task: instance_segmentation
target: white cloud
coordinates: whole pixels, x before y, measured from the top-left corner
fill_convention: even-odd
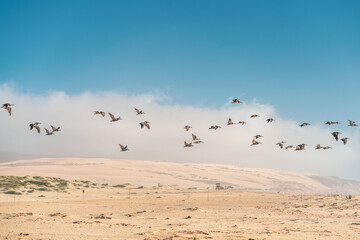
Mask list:
[[[295,121],[281,118],[273,106],[252,101],[247,103],[235,105],[227,103],[221,109],[201,108],[169,104],[170,98],[159,94],[146,94],[135,96],[110,92],[93,93],[87,92],[77,95],[68,95],[62,92],[51,92],[42,96],[18,93],[8,86],[4,85],[0,87],[0,101],[14,103],[13,116],[9,117],[5,110],[0,111],[0,139],[1,143],[0,152],[9,152],[31,154],[44,154],[64,156],[103,157],[131,159],[229,164],[247,167],[267,168],[332,175],[360,180],[358,173],[360,169],[359,154],[359,128],[343,127],[343,136],[351,137],[349,143],[345,146],[340,142],[336,142],[331,135],[332,129],[336,129],[340,126],[329,127],[323,124],[327,119],[322,119],[308,127],[300,128]],[[296,152],[291,149],[284,151],[274,144],[282,140],[293,145],[308,143],[306,151]],[[109,117],[93,116],[93,110],[101,110],[122,116],[123,120],[111,123]],[[183,148],[183,140],[191,141],[191,133],[195,134],[206,143],[190,148]],[[54,136],[45,136],[43,127],[50,128],[50,124],[61,127],[62,131]],[[36,121],[41,122],[42,134],[29,130],[29,124]],[[265,137],[259,140],[263,143],[258,146],[250,146],[252,137],[258,133]],[[242,120],[249,124],[243,125],[225,126],[229,117],[235,122]],[[316,143],[332,146],[333,150],[314,150]],[[145,120],[151,121],[151,130],[141,129],[139,123]],[[120,152],[118,143],[130,146],[130,152]],[[141,109],[147,114],[139,116],[135,114],[134,107]],[[218,130],[208,130],[210,126],[215,124],[223,126]],[[267,124],[265,119],[272,116],[277,121]],[[182,128],[188,123],[192,128],[188,133]],[[249,116],[256,113],[261,117],[250,120]]]

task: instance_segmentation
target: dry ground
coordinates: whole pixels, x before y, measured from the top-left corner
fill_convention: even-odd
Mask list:
[[[111,239],[259,239],[337,239],[360,239],[360,196],[354,196],[350,201],[342,195],[333,196],[325,195],[312,195],[248,192],[233,190],[210,191],[204,190],[178,190],[165,187],[142,188],[138,189],[131,185],[120,188],[106,186],[91,188],[72,187],[65,191],[35,192],[17,195],[0,194],[0,239],[80,240]],[[85,189],[84,200],[82,198],[82,189]]]

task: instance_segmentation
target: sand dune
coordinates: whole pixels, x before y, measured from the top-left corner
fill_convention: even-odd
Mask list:
[[[302,173],[293,173],[264,169],[253,169],[219,165],[214,165],[105,159],[45,158],[44,159],[13,161],[0,164],[0,181],[2,188],[0,195],[0,238],[11,240],[79,240],[120,239],[175,240],[194,239],[245,240],[276,239],[280,240],[317,239],[332,240],[345,239],[358,240],[360,232],[359,212],[360,202],[359,195],[353,195],[351,200],[340,194],[325,194],[293,193],[288,192],[333,192],[338,188],[344,190],[358,187],[359,183]],[[218,191],[213,189],[182,189],[189,187],[213,187],[216,182],[239,188]],[[286,191],[286,193],[276,193],[268,191]],[[15,189],[10,186],[20,186]],[[18,177],[4,175],[17,175]]]
[[[198,187],[199,188],[214,187],[215,183],[220,183],[224,186],[231,186],[236,189],[244,190],[282,192],[321,193],[360,193],[360,182],[345,180],[334,177],[327,177],[318,175],[303,173],[288,172],[266,169],[260,169],[244,168],[226,165],[210,164],[200,164],[146,161],[136,160],[127,160],[80,158],[41,158],[43,159],[13,161],[0,163],[0,175],[14,175],[18,176],[31,175],[59,177],[70,180],[81,179],[110,184],[116,184],[129,183],[149,187],[160,184],[178,188]]]
[[[11,240],[93,240],[106,239],[179,240],[190,239],[195,240],[206,239],[229,240],[259,240],[268,239],[287,240],[310,239],[336,240],[341,239],[358,240],[360,232],[359,210],[360,200],[358,195],[353,195],[351,200],[347,199],[342,195],[326,195],[312,194],[251,192],[231,189],[219,191],[215,190],[203,190],[173,189],[163,186],[159,187],[139,188],[132,185],[124,185],[117,187],[101,184],[89,183],[85,181],[68,181],[67,187],[59,191],[54,189],[47,191],[36,190],[28,192],[31,187],[16,189],[23,194],[14,196],[0,192],[0,238]],[[38,184],[50,180],[53,184],[61,179],[35,177],[26,177],[27,181],[38,180]],[[0,180],[11,179],[16,177],[4,177]],[[84,188],[85,194],[81,195]]]

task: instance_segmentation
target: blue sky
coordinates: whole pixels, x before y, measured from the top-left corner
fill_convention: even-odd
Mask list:
[[[11,83],[20,93],[45,94],[51,91],[63,91],[69,94],[77,94],[86,91],[114,91],[132,95],[154,92],[170,96],[172,104],[188,105],[202,107],[219,108],[232,96],[247,101],[255,99],[259,102],[273,105],[282,117],[311,122],[332,120],[345,122],[348,118],[359,122],[360,114],[356,108],[360,103],[358,92],[360,88],[359,74],[360,64],[360,3],[356,1],[0,1],[0,83]]]

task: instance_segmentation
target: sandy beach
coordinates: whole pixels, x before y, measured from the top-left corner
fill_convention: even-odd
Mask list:
[[[257,191],[248,191],[235,188],[223,190],[215,190],[215,185],[200,183],[196,188],[193,180],[175,181],[173,177],[167,176],[172,185],[154,184],[156,182],[165,182],[165,179],[156,179],[146,185],[147,174],[137,174],[140,184],[122,179],[112,178],[111,171],[102,171],[104,182],[94,180],[101,178],[94,174],[92,179],[84,180],[86,176],[94,173],[80,162],[89,166],[117,165],[115,160],[83,159],[72,162],[73,166],[79,166],[83,169],[76,174],[65,163],[70,159],[42,159],[37,160],[2,163],[1,168],[2,173],[1,180],[2,186],[9,184],[21,184],[10,194],[4,190],[0,195],[0,239],[39,239],[43,240],[98,239],[265,239],[358,239],[360,235],[360,223],[359,219],[360,199],[359,195],[352,195],[352,199],[346,199],[345,194],[322,194]],[[57,172],[51,171],[52,161],[58,163]],[[141,168],[135,168],[142,162],[134,162],[132,167],[141,173]],[[175,163],[149,163],[149,165],[156,164],[163,165],[163,172],[166,165]],[[50,176],[40,176],[44,167]],[[185,168],[201,166],[197,164],[185,166]],[[201,167],[209,170],[211,165],[205,165]],[[211,166],[216,169],[223,166]],[[294,177],[290,174],[287,178]]]
[[[1,239],[57,239],[190,239],[321,239],[358,239],[360,234],[360,223],[359,219],[360,199],[358,195],[349,200],[341,195],[335,196],[248,192],[232,190],[211,191],[197,190],[176,190],[163,187],[136,189],[131,184],[123,188],[119,189],[111,187],[95,188],[86,188],[83,198],[81,189],[73,189],[63,193],[46,192],[42,193],[43,197],[38,193],[24,199],[19,196],[7,197],[6,201],[1,202],[0,209]]]

